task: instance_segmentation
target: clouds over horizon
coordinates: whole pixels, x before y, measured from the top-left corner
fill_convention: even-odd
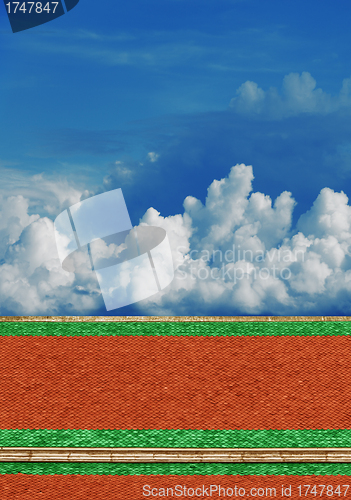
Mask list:
[[[162,292],[134,306],[134,314],[216,315],[265,314],[281,315],[328,314],[349,314],[351,305],[351,207],[345,193],[323,188],[311,208],[300,217],[295,228],[291,225],[295,201],[290,192],[283,192],[273,201],[269,196],[252,190],[253,167],[241,164],[231,168],[227,177],[212,182],[208,189],[205,203],[192,196],[185,197],[183,214],[164,216],[153,208],[149,208],[141,220],[140,225],[160,226],[166,230],[170,241],[176,271],[173,283]],[[94,274],[74,274],[63,271],[58,260],[52,220],[48,216],[28,215],[30,201],[21,195],[1,197],[0,300],[0,312],[4,315],[24,315],[97,314],[104,314],[101,296]]]
[[[129,313],[186,314],[349,314],[351,158],[351,90],[348,7],[345,1],[337,8],[320,2],[274,2],[272,9],[257,0],[185,1],[174,0],[128,3],[110,2],[109,9],[97,9],[94,0],[84,0],[84,15],[73,14],[13,37],[6,16],[1,20],[3,46],[0,167],[0,302],[1,314],[104,314],[102,298],[94,274],[65,273],[58,263],[52,221],[61,211],[87,197],[121,187],[133,223],[164,225],[172,242],[178,277],[166,293],[132,307]]]

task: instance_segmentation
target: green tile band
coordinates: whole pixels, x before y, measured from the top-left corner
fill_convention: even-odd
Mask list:
[[[238,322],[220,322],[210,321],[198,322],[194,321],[184,322],[171,321],[159,322],[103,322],[70,322],[11,321],[0,323],[0,336],[122,336],[334,336],[351,334],[351,321],[295,321],[249,322],[242,321]]]
[[[351,463],[340,463],[288,464],[284,463],[270,464],[222,464],[216,463],[180,464],[150,464],[138,463],[132,464],[114,463],[5,463],[0,463],[0,474],[59,475],[119,475],[123,476],[136,475],[208,475],[304,475],[351,475]]]
[[[296,430],[184,430],[180,429],[170,430],[88,430],[84,429],[66,430],[42,429],[38,430],[26,429],[8,429],[0,431],[0,447],[144,447],[171,448],[175,447],[186,448],[266,448],[351,447],[351,429],[344,429],[312,430],[308,429]]]

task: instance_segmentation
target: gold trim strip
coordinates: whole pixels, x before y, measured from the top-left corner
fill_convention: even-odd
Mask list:
[[[351,321],[351,316],[0,316],[0,322],[330,322]]]
[[[136,463],[187,463],[191,462],[236,463],[257,463],[306,462],[310,463],[337,462],[351,462],[351,448],[296,448],[252,449],[188,449],[174,448],[170,449],[154,448],[0,448],[0,462],[77,462],[90,463],[106,462],[119,463],[123,462]]]

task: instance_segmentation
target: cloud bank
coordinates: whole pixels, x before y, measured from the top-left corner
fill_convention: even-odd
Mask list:
[[[293,211],[296,204],[290,192],[284,191],[273,201],[268,195],[253,191],[252,184],[254,178],[252,167],[241,164],[232,167],[227,177],[212,182],[208,189],[205,203],[192,196],[185,197],[183,214],[163,216],[153,208],[148,209],[140,222],[141,226],[157,226],[166,229],[170,241],[175,267],[175,279],[165,290],[135,306],[134,313],[150,315],[237,315],[244,314],[303,315],[350,314],[351,302],[351,208],[345,193],[323,188],[311,208],[300,217],[295,227],[291,227]],[[0,314],[5,315],[45,315],[105,313],[100,291],[94,273],[74,274],[63,270],[58,259],[51,217],[30,213],[30,205],[35,203],[21,195],[0,197],[1,210],[0,225]],[[67,200],[57,183],[52,193],[50,211],[57,206],[61,210]],[[70,202],[84,194],[72,191]],[[37,178],[37,183],[49,186],[43,178]],[[112,314],[121,314],[118,309]]]

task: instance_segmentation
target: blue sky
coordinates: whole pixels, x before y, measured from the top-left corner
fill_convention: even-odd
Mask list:
[[[28,201],[27,217],[35,215],[52,220],[70,202],[111,189],[122,188],[133,224],[137,224],[151,206],[165,218],[184,213],[183,202],[189,194],[205,203],[207,189],[215,179],[227,179],[232,165],[253,165],[253,190],[275,199],[284,191],[291,192],[296,204],[291,213],[291,223],[285,237],[292,239],[298,231],[300,217],[310,209],[324,187],[351,195],[351,113],[347,79],[351,77],[349,20],[351,11],[348,2],[230,0],[159,0],[122,2],[81,0],[71,12],[45,25],[13,35],[3,5],[0,20],[0,134],[0,172],[2,196],[24,196]],[[346,285],[337,290],[328,282],[340,272],[347,273],[348,263],[327,264],[320,255],[319,261],[329,266],[318,290],[294,284],[284,303],[276,299],[238,305],[236,298],[218,299],[217,305],[210,305],[197,289],[154,304],[135,306],[131,313],[255,314],[272,313],[324,313],[319,309],[335,294],[329,313],[348,313],[349,293]],[[104,312],[103,306],[92,298],[88,305],[66,305],[63,297],[53,305],[42,307],[43,314]],[[14,244],[22,245],[27,222],[18,215],[24,232],[8,238],[10,230],[3,226],[3,266],[13,264],[9,259]],[[30,308],[14,295],[8,301],[3,291],[3,312],[9,314],[26,313]],[[71,196],[56,195],[60,201],[48,208],[46,183],[66,186]],[[197,226],[189,240],[191,249],[196,247],[195,234],[202,229]],[[344,254],[349,240],[336,237]],[[301,293],[309,295],[309,309],[302,309],[307,297]],[[332,234],[317,235],[326,242]],[[184,300],[191,303],[191,311],[182,305]],[[24,280],[35,281],[32,275],[23,275]],[[39,295],[35,312],[41,312]],[[85,285],[70,284],[82,291]]]

